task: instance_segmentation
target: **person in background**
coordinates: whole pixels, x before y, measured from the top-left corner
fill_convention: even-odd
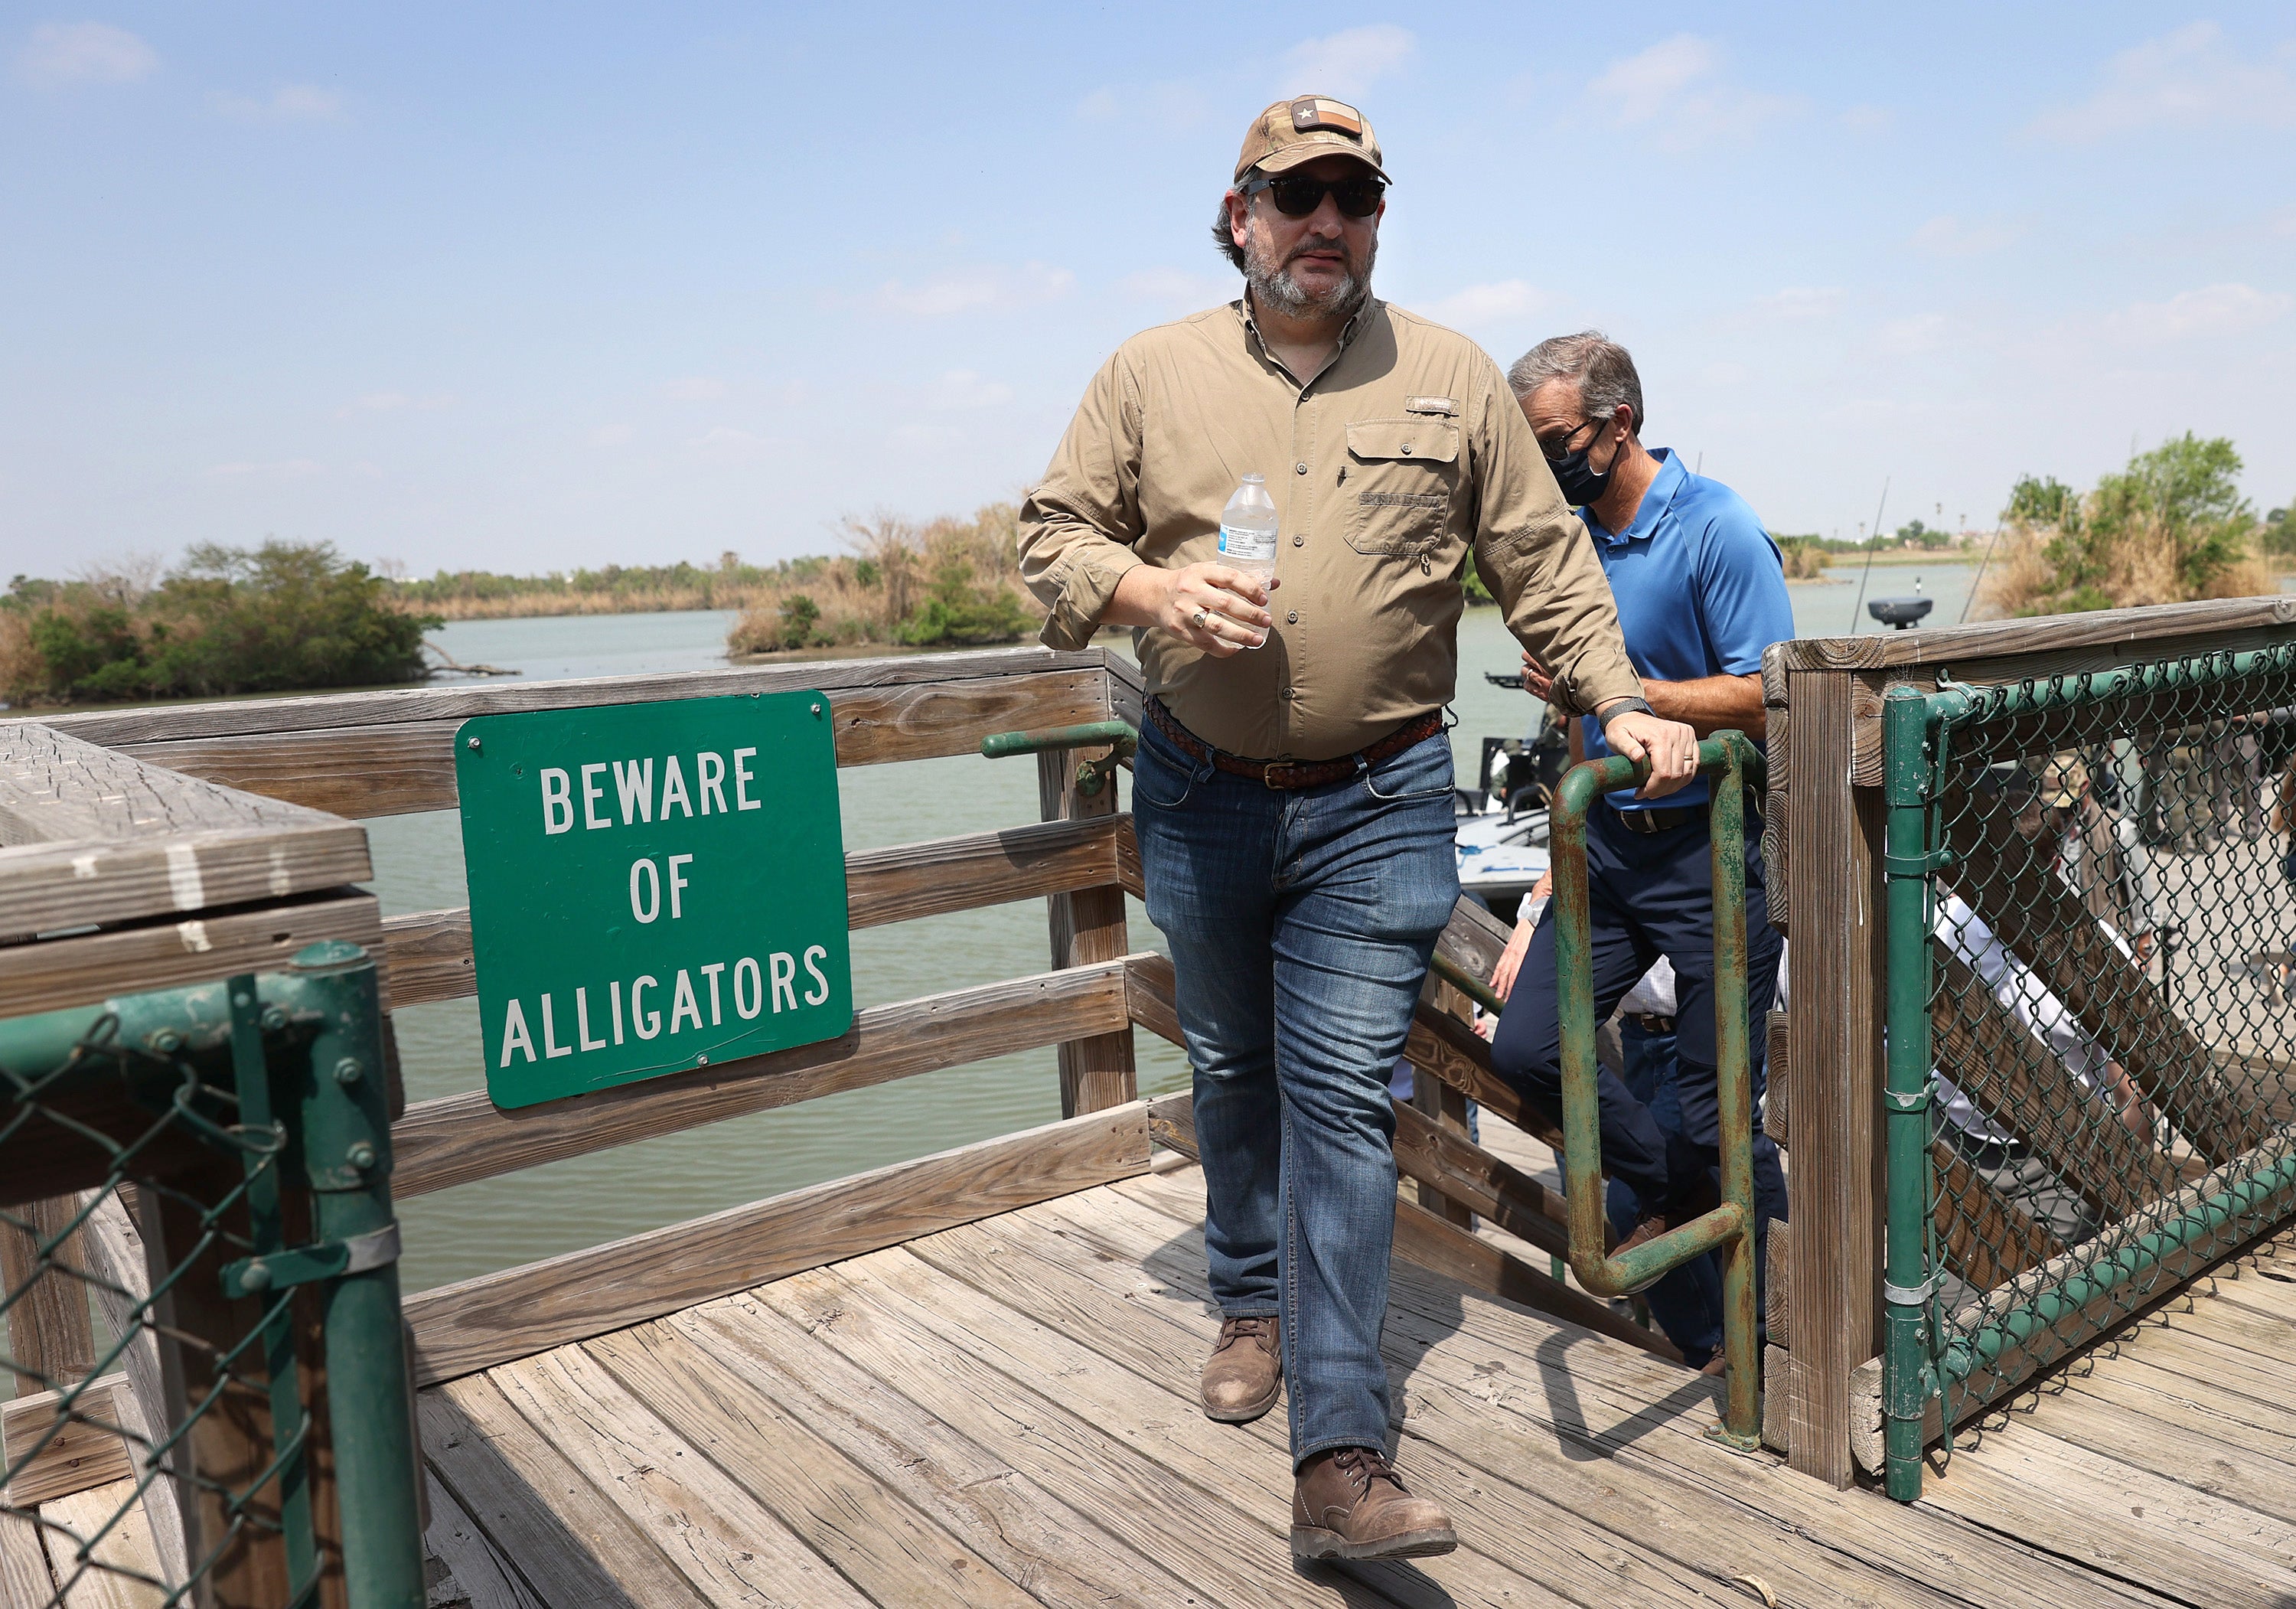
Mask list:
[[[1203,1412],[1219,1422],[1254,1419],[1288,1386],[1294,1554],[1309,1558],[1384,1559],[1449,1552],[1457,1538],[1439,1505],[1407,1492],[1385,1457],[1390,1422],[1383,1326],[1397,1187],[1389,1074],[1404,1045],[1435,941],[1457,902],[1453,762],[1441,710],[1454,695],[1465,568],[1474,563],[1518,639],[1553,668],[1557,695],[1627,753],[1650,758],[1653,799],[1695,774],[1691,728],[1649,714],[1601,573],[1496,366],[1469,341],[1370,295],[1388,174],[1369,121],[1344,102],[1303,94],[1254,118],[1219,209],[1215,240],[1246,281],[1241,299],[1130,339],[1099,372],[1021,519],[1023,578],[1050,611],[1044,642],[1078,649],[1104,624],[1130,625],[1148,692],[1132,798],[1148,915],[1169,940],[1178,1018],[1194,1074],[1193,1119],[1208,1193],[1205,1246],[1223,1327],[1201,1377]],[[1220,558],[1223,505],[1243,473],[1262,473],[1279,517],[1275,575],[1266,585]]]
[[[1736,727],[1759,743],[1765,729],[1759,669],[1764,649],[1794,632],[1780,553],[1751,508],[1723,484],[1690,473],[1672,452],[1643,447],[1643,388],[1629,353],[1595,331],[1544,341],[1514,365],[1508,381],[1567,498],[1575,504],[1615,597],[1628,647],[1652,709],[1706,734]],[[1620,790],[1590,810],[1587,829],[1595,1016],[1600,1022],[1662,955],[1672,963],[1679,995],[1674,1037],[1680,1127],[1669,1132],[1616,1077],[1601,1080],[1601,1142],[1604,1169],[1633,1191],[1644,1217],[1620,1246],[1636,1246],[1717,1205],[1719,1148],[1709,793],[1702,779],[1662,803]],[[1493,1042],[1493,1065],[1546,1114],[1560,1119],[1561,1071],[1553,907],[1533,926],[1519,924],[1494,974],[1494,987],[1512,993]],[[1756,800],[1748,799],[1745,848],[1751,1070],[1757,1108],[1764,1088],[1764,1015],[1771,1003],[1782,941],[1769,924]],[[1758,1172],[1757,1226],[1786,1215],[1783,1175],[1773,1169],[1767,1184]],[[1523,681],[1534,696],[1546,696],[1548,669],[1527,649]],[[1598,729],[1582,734],[1588,759],[1611,752]]]
[[[2041,804],[2054,813],[2061,836],[2060,864],[2069,884],[2080,894],[2087,909],[2126,940],[2141,971],[2150,965],[2161,924],[2161,903],[2151,857],[2135,821],[2109,809],[2081,756],[2070,751],[2054,755],[2041,766],[2038,786]]]

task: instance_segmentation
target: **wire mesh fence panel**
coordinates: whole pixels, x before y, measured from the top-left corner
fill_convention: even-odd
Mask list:
[[[1926,1377],[1950,1424],[2007,1394],[2054,1359],[2120,1326],[2288,1215],[2295,1203],[2296,1015],[2296,648],[2142,664],[2107,673],[1981,689],[1943,686],[1922,712],[1926,947],[1891,945],[1890,967],[1926,969],[1928,1178],[1920,1200],[1931,1277],[1890,1299],[1925,1309]]]
[[[371,965],[354,946],[305,951],[310,975],[251,977],[0,1022],[0,1376],[9,1379],[0,1497],[0,1581],[10,1606],[101,1603],[172,1605],[420,1604],[390,1583],[420,1571],[412,1503],[382,1503],[413,1564],[355,1559],[346,1581],[341,1504],[359,1480],[327,1456],[330,1419],[343,1411],[329,1368],[352,1319],[398,1369],[371,1412],[406,1418],[381,1099],[360,1082],[381,1083]],[[380,1490],[412,1485],[411,1435],[383,1437]],[[380,1265],[388,1304],[345,1301],[348,1288]],[[344,1238],[340,1228],[370,1221],[369,1234]]]

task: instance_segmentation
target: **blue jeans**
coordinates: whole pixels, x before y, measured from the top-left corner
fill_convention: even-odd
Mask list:
[[[1293,1460],[1340,1446],[1384,1448],[1389,1423],[1387,1374],[1381,1354],[1397,1186],[1389,1076],[1405,1042],[1431,951],[1457,900],[1451,751],[1442,733],[1324,787],[1279,792],[1189,759],[1151,725],[1135,761],[1134,814],[1150,919],[1168,938],[1177,974],[1177,1011],[1193,1067],[1194,1127],[1208,1192],[1206,1237],[1210,1285],[1226,1317],[1279,1313]]]

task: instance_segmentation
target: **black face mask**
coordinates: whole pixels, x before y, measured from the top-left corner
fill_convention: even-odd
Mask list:
[[[1590,441],[1587,446],[1571,451],[1560,460],[1550,460],[1549,464],[1566,502],[1574,506],[1587,506],[1600,499],[1606,490],[1616,465],[1614,456],[1611,467],[1598,472],[1588,467],[1588,456],[1594,443]]]

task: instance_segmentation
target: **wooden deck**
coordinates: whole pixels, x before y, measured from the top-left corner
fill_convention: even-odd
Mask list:
[[[420,1403],[437,1560],[450,1572],[432,1602],[495,1605],[2256,1605],[2296,1603],[2295,1260],[2266,1256],[1988,1435],[1909,1510],[1867,1490],[1838,1491],[1703,1439],[1717,1413],[1715,1382],[1398,1262],[1386,1334],[1406,1477],[1448,1505],[1465,1543],[1456,1555],[1412,1564],[1295,1568],[1287,1547],[1289,1474],[1281,1411],[1250,1427],[1212,1425],[1193,1406],[1195,1368],[1217,1324],[1206,1300],[1201,1174],[1185,1166],[1089,1190],[784,1279],[426,1391]]]

